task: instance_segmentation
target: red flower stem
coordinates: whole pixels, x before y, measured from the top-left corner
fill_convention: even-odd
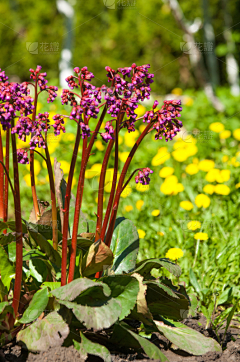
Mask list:
[[[11,315],[9,320],[10,328],[12,328],[16,317],[18,312],[21,291],[22,271],[22,255],[23,251],[22,232],[21,209],[20,196],[19,180],[18,163],[17,156],[16,141],[15,134],[11,134],[12,144],[13,165],[14,177],[14,202],[15,212],[16,234],[16,271],[14,287],[13,298],[12,306],[14,311],[15,316]],[[12,129],[14,126],[14,118],[11,122],[12,124]]]
[[[52,215],[52,221],[53,241],[53,248],[58,251],[58,234],[57,215],[57,209],[56,200],[55,187],[53,173],[50,157],[49,151],[48,150],[46,132],[45,134],[45,144],[46,146],[45,150],[47,167],[49,178],[50,189],[51,195]]]
[[[152,125],[153,124],[149,123],[137,140],[130,153],[125,163],[119,179],[118,185],[115,198],[114,201],[110,220],[106,238],[106,245],[109,247],[111,243],[111,240],[114,229],[117,213],[120,197],[122,191],[123,183],[124,185],[124,180],[128,170],[128,168],[137,149],[141,142],[148,132]]]
[[[91,151],[95,140],[107,111],[107,106],[105,105],[100,118],[98,122],[95,130],[91,137],[89,144],[86,150],[83,150],[84,157],[82,159],[81,168],[78,182],[76,200],[74,219],[72,237],[71,251],[70,258],[69,274],[68,283],[70,283],[74,278],[75,265],[76,255],[77,241],[77,237],[79,221],[81,207],[84,187],[85,174],[86,168]]]
[[[9,139],[10,133],[9,128],[7,128],[6,135],[6,147],[5,164],[5,168],[6,168],[5,172],[4,193],[4,222],[7,222],[8,218],[8,197],[9,183],[8,179],[9,171]],[[4,231],[5,233],[7,232],[5,231]]]
[[[118,166],[118,138],[119,126],[124,116],[123,112],[118,118],[116,121],[115,136],[115,155],[114,172],[112,184],[111,191],[105,216],[100,236],[101,240],[104,241],[104,239],[111,211],[115,193],[116,189],[117,180]]]
[[[35,213],[36,220],[39,220],[40,214],[41,216],[40,211],[37,197],[35,181],[34,166],[34,150],[30,150],[30,170],[31,186],[33,201],[33,202]],[[38,95],[37,90],[37,79],[36,77],[35,86],[35,90],[34,107],[32,117],[32,124],[34,124],[36,117],[36,112]]]
[[[67,185],[64,206],[64,214],[63,227],[62,248],[62,255],[61,276],[61,286],[62,286],[66,285],[67,279],[67,241],[68,237],[69,215],[69,210],[71,195],[72,182],[77,158],[78,150],[80,142],[81,132],[80,122],[78,122],[78,125],[76,137],[74,149],[72,158],[70,168]]]
[[[1,166],[0,171],[0,219],[4,219],[4,170]],[[0,161],[3,162],[4,162],[3,155],[3,146],[2,142],[1,127],[0,128]]]
[[[114,140],[110,140],[107,147],[102,166],[101,171],[99,183],[98,198],[98,202],[97,219],[97,223],[95,236],[95,240],[99,240],[101,232],[102,228],[103,212],[103,207],[104,189],[107,167],[112,149],[114,144]]]

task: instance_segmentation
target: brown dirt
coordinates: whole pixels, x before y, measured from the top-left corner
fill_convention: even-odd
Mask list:
[[[169,360],[169,362],[240,362],[240,329],[236,328],[230,328],[227,333],[225,340],[223,344],[224,350],[223,352],[211,352],[201,356],[193,356],[180,350],[174,350],[172,345],[166,338],[159,334],[155,333],[152,336],[152,342],[158,346]],[[52,348],[47,351],[37,354],[30,353],[19,346],[12,342],[0,350],[0,362],[70,362],[84,362],[79,353],[75,350],[73,346],[67,348],[63,347]],[[184,320],[185,324],[203,334],[207,337],[211,337],[217,339],[215,333],[211,330],[205,330],[205,319],[202,315],[197,318],[189,319]],[[138,353],[133,354],[112,354],[112,362],[120,362],[137,361],[146,362],[155,361],[148,359],[144,354]],[[89,362],[102,362],[101,358],[90,355],[87,360]],[[219,335],[222,340],[224,331],[220,331]]]

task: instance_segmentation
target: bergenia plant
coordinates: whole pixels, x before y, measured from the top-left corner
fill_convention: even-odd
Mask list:
[[[138,66],[134,64],[130,67],[114,69],[106,67],[109,86],[95,87],[91,82],[94,76],[86,67],[74,69],[75,75],[70,75],[66,80],[70,89],[63,89],[61,97],[62,104],[72,107],[68,115],[55,114],[51,125],[48,112],[37,114],[37,102],[43,91],[48,93],[47,102],[53,102],[57,95],[57,87],[47,85],[46,75],[38,65],[36,70],[30,69],[30,82],[10,83],[4,71],[0,72],[0,212],[2,236],[0,248],[0,257],[4,258],[7,272],[1,269],[0,290],[4,290],[4,296],[0,291],[1,342],[5,343],[17,334],[18,341],[24,343],[29,350],[38,351],[48,348],[47,339],[52,341],[51,346],[62,344],[70,332],[64,317],[66,310],[71,314],[70,325],[80,337],[82,346],[74,342],[77,349],[85,347],[90,354],[94,350],[93,343],[87,348],[85,339],[91,329],[98,331],[106,329],[110,332],[111,343],[123,343],[119,335],[127,333],[133,337],[133,346],[126,341],[129,347],[136,347],[136,342],[152,358],[166,360],[162,353],[147,340],[142,345],[141,337],[129,328],[131,319],[139,322],[144,333],[159,332],[166,335],[176,345],[190,353],[194,350],[215,351],[220,347],[214,341],[206,342],[198,332],[187,332],[187,339],[193,346],[180,339],[179,343],[169,331],[169,325],[164,318],[171,319],[171,324],[183,319],[183,309],[187,314],[190,303],[183,286],[174,287],[169,279],[164,278],[164,283],[150,275],[152,268],[164,268],[177,277],[182,273],[180,267],[166,259],[149,259],[136,264],[139,241],[137,230],[130,220],[117,219],[120,196],[133,178],[137,184],[148,185],[153,171],[143,162],[141,169],[131,169],[131,162],[143,139],[153,133],[156,140],[172,140],[181,129],[182,123],[179,119],[181,110],[181,100],[168,100],[160,107],[155,99],[151,108],[141,117],[137,116],[137,107],[150,96],[154,75],[149,72],[150,65]],[[94,148],[94,144],[99,137],[107,144],[99,178],[96,222],[89,222],[81,212],[86,171]],[[48,147],[48,133],[52,126],[56,136],[65,131],[65,117],[78,125],[67,184],[56,163],[53,172]],[[44,213],[38,200],[34,172],[34,157],[42,157],[46,163],[49,177],[51,201],[51,226],[49,231],[44,230]],[[21,210],[18,163],[23,164],[30,163],[31,186],[36,224],[22,220]],[[119,132],[133,132],[142,122],[146,125],[129,154],[123,168],[119,171]],[[114,153],[114,168],[111,189],[105,214],[103,209],[104,191],[109,160]],[[15,223],[8,221],[8,192],[9,184],[14,195]],[[81,161],[76,196],[71,193],[76,162],[80,157]],[[11,133],[14,183],[9,179],[9,139]],[[16,243],[15,265],[10,259],[8,247],[12,248],[12,243]],[[2,131],[6,133],[6,158],[3,157]],[[31,301],[27,309],[18,304],[22,297]],[[17,150],[16,137],[26,142],[26,147]],[[43,331],[35,336],[31,329],[33,325]],[[42,262],[45,273],[35,272]],[[175,331],[181,335],[182,326],[179,322]],[[80,226],[83,218],[87,227],[83,232]],[[45,328],[44,323],[50,323],[51,328]],[[59,212],[61,221],[60,228],[58,221]],[[29,95],[32,86],[33,98]],[[69,216],[74,209],[74,218]],[[45,155],[37,149],[44,149]],[[49,329],[53,335],[48,338]],[[115,233],[122,234],[120,239]]]

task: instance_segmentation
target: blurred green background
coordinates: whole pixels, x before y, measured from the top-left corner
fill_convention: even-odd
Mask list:
[[[194,73],[186,46],[186,35],[181,25],[177,22],[171,9],[173,1],[149,0],[123,0],[117,1],[111,0],[89,1],[61,0],[57,1],[9,0],[0,2],[0,41],[1,62],[0,67],[10,75],[25,80],[29,78],[28,68],[35,68],[37,64],[41,64],[48,74],[49,78],[59,80],[59,65],[62,49],[67,48],[72,52],[72,56],[68,63],[70,67],[87,65],[96,77],[96,84],[99,85],[106,81],[104,67],[108,65],[114,68],[128,66],[134,62],[141,64],[151,63],[151,69],[155,74],[155,82],[152,90],[162,94],[169,92],[177,85],[184,89],[202,86]],[[195,44],[201,50],[202,60],[208,73],[207,77],[215,83],[223,86],[228,84],[227,60],[228,54],[233,55],[237,64],[239,60],[240,26],[238,12],[240,1],[214,0],[210,1],[204,0],[181,0],[180,5],[187,25],[194,31]],[[204,44],[209,43],[211,50],[204,50]],[[232,68],[237,66],[233,63],[229,63]]]

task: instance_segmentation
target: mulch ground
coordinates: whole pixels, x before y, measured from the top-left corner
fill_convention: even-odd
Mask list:
[[[193,356],[179,350],[174,350],[170,342],[166,338],[159,334],[152,334],[152,342],[158,346],[169,360],[169,362],[240,362],[240,328],[230,328],[223,344],[223,352],[211,352],[201,356]],[[75,349],[73,346],[67,348],[63,347],[52,348],[47,351],[36,354],[30,353],[19,346],[13,341],[0,350],[0,362],[71,362],[83,362],[85,361]],[[185,324],[203,334],[207,337],[217,338],[215,334],[212,330],[205,330],[205,319],[202,315],[196,318],[184,320]],[[129,354],[112,354],[112,362],[123,362],[132,361],[147,362],[154,361],[147,358],[144,354],[139,353]],[[86,362],[100,362],[103,360],[90,354]],[[220,338],[223,338],[224,331],[219,331]]]

